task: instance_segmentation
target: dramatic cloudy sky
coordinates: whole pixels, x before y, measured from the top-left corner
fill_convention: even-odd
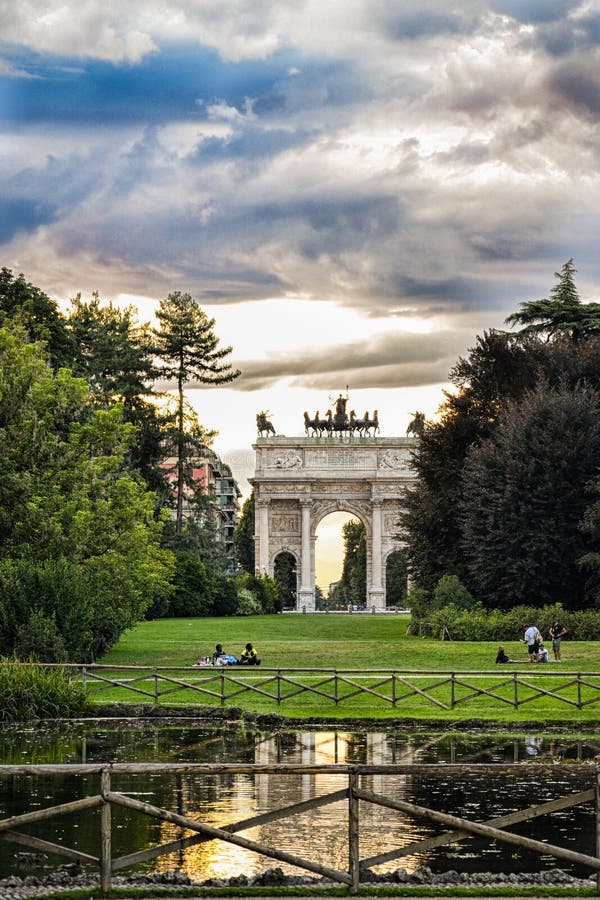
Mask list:
[[[562,263],[574,256],[582,298],[600,300],[599,217],[600,3],[563,0],[191,0],[4,0],[0,5],[1,174],[0,260],[64,303],[78,291],[136,305],[146,322],[158,300],[174,289],[190,291],[217,320],[217,332],[244,373],[233,388],[189,392],[205,424],[220,429],[219,450],[250,447],[256,410],[267,409],[279,432],[301,433],[303,410],[323,410],[347,383],[358,415],[378,407],[384,433],[403,433],[414,409],[435,413],[449,368],[483,328],[501,325],[520,301],[546,296]]]

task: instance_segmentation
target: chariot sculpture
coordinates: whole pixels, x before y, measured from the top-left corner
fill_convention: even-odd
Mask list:
[[[370,435],[374,436],[379,432],[378,411],[374,411],[372,418],[367,410],[362,418],[357,418],[354,409],[348,415],[345,409],[349,398],[340,394],[334,403],[335,413],[330,408],[326,412],[324,418],[320,417],[319,410],[312,419],[307,411],[303,412],[306,436],[330,436],[334,434],[347,435],[357,434],[362,437]]]

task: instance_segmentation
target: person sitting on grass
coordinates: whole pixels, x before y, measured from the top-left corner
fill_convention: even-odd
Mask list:
[[[245,646],[245,649],[241,655],[239,662],[240,665],[260,665],[260,659],[259,659],[255,649],[253,647],[252,643],[248,642]]]
[[[499,645],[499,646],[495,662],[498,664],[515,663],[516,661],[509,658],[506,653],[504,645]]]
[[[212,658],[212,665],[227,665],[228,659],[228,655],[224,650],[222,645],[218,643],[215,648]]]
[[[548,651],[541,642],[537,654],[537,663],[549,663],[549,653]]]

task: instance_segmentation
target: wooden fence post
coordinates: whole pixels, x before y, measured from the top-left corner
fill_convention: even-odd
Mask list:
[[[100,880],[102,892],[107,893],[111,890],[112,863],[111,848],[111,804],[106,799],[100,810],[100,828],[101,832],[100,837]],[[111,791],[111,778],[109,769],[103,767],[101,774],[100,792],[103,797]]]
[[[158,680],[159,676],[155,668],[154,673],[154,698],[153,702],[155,707],[159,705],[159,693]]]
[[[450,708],[454,710],[455,704],[455,674],[453,671],[451,674],[451,685]]]
[[[221,706],[225,706],[225,667],[223,666],[220,673],[220,685],[221,695],[220,700]]]
[[[577,673],[577,706],[580,710],[582,708],[581,695],[581,673]]]
[[[518,675],[515,671],[513,674],[513,697],[514,709],[518,709],[519,704],[518,695]]]
[[[281,706],[281,671],[282,670],[278,669],[276,674],[277,690],[277,706]]]
[[[350,772],[348,778],[348,783],[349,789],[348,793],[349,809],[348,834],[349,856],[349,873],[351,877],[350,893],[353,894],[357,893],[360,881],[360,862],[359,839],[359,801],[356,793],[358,786],[358,776],[356,772]]]
[[[595,828],[596,832],[595,837],[595,850],[596,856],[600,857],[600,767],[596,767],[595,784],[595,807],[596,817]],[[597,890],[600,891],[600,869],[596,874],[596,880]]]

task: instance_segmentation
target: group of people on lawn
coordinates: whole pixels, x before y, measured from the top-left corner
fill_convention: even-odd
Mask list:
[[[198,660],[197,665],[211,665],[215,666],[238,665],[260,665],[260,659],[256,651],[253,647],[252,643],[248,642],[245,646],[245,649],[239,657],[233,655],[227,654],[221,643],[216,644],[215,650],[211,657],[202,657]]]
[[[509,658],[506,653],[504,645],[499,646],[496,659],[496,663],[517,663],[521,662],[538,663],[549,663],[549,653],[543,644],[543,639],[539,629],[535,626],[528,626],[525,631],[523,641],[527,645],[528,653],[528,660],[514,660]],[[549,633],[552,643],[552,648],[555,662],[561,662],[561,639],[568,632],[558,620],[549,628]]]

